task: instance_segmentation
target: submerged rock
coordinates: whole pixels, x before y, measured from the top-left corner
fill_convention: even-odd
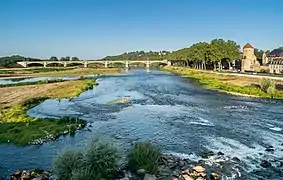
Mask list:
[[[146,174],[143,180],[156,180],[157,179],[155,175],[147,174]]]
[[[220,177],[217,173],[213,172],[212,174],[211,172],[210,179],[213,180],[219,180]]]
[[[265,160],[263,160],[260,165],[264,168],[266,168],[271,167],[271,163],[269,161]]]

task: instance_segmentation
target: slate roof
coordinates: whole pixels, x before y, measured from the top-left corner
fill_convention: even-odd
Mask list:
[[[268,57],[283,57],[283,49],[279,48],[281,49],[275,49],[268,54]]]

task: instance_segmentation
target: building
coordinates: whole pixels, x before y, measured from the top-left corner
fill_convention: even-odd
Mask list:
[[[279,74],[283,73],[283,48],[277,48],[279,49],[275,49],[269,53],[267,57],[269,62],[269,69],[270,73],[274,73]]]
[[[256,57],[254,53],[254,47],[249,43],[248,43],[243,47],[243,51],[241,65],[241,70],[242,72],[249,71],[253,71],[255,67],[259,67],[260,65],[260,63],[258,62]]]

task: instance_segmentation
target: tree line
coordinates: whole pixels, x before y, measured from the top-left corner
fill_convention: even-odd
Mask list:
[[[8,67],[6,68],[13,67],[19,67],[21,66],[17,65],[17,62],[22,61],[54,61],[59,61],[59,59],[57,57],[53,56],[48,59],[41,59],[28,57],[24,57],[19,55],[14,55],[10,56],[0,57],[0,67]],[[73,57],[68,56],[64,57],[62,57],[61,56],[60,61],[79,61],[79,58],[77,57]]]

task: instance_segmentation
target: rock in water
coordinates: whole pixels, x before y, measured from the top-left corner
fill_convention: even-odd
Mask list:
[[[146,173],[147,172],[143,169],[139,169],[137,172],[138,175],[140,176],[144,176]]]
[[[271,163],[266,160],[263,160],[260,165],[264,168],[266,168],[271,167]]]
[[[212,174],[211,172],[210,179],[213,180],[219,180],[220,177],[219,176],[217,173],[213,172]]]
[[[194,178],[190,177],[190,176],[186,174],[182,176],[184,180],[194,180]]]
[[[143,180],[156,180],[157,179],[156,176],[150,174],[146,174]]]
[[[201,166],[196,166],[192,169],[199,173],[205,172],[205,168],[204,168]]]

